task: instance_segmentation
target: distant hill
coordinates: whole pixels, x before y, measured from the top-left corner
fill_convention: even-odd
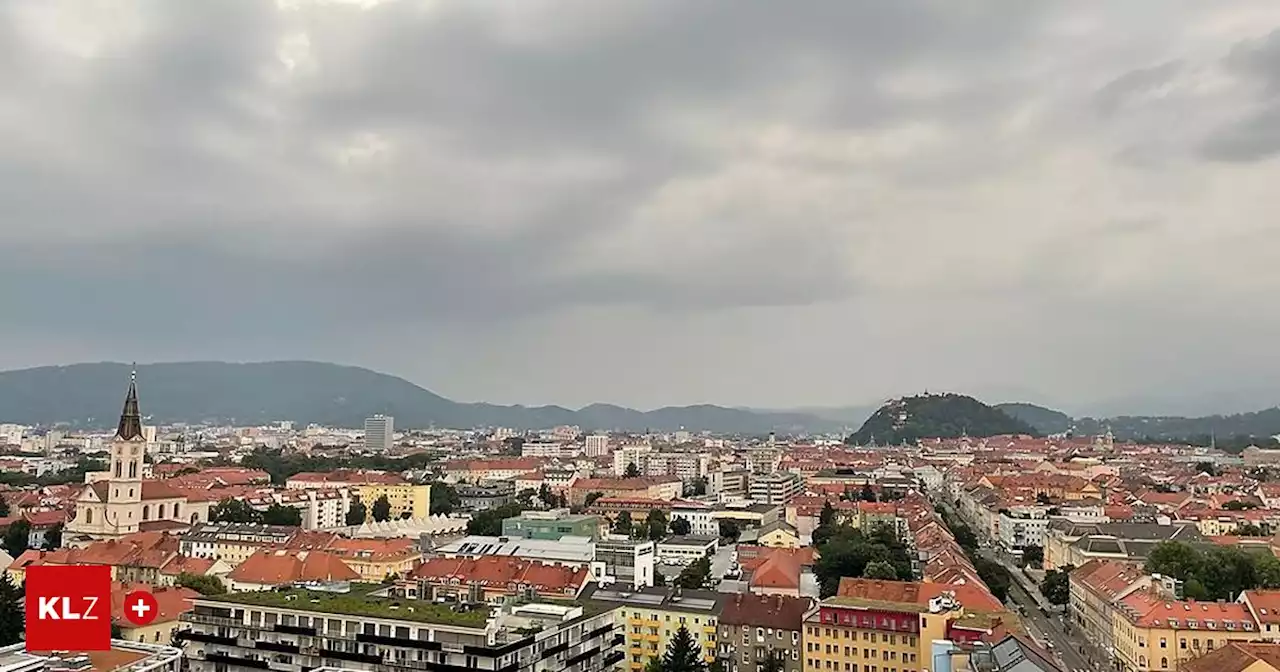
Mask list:
[[[1073,426],[1073,419],[1065,413],[1029,403],[1003,403],[994,405],[994,408],[1033,427],[1040,433],[1048,435],[1065,433],[1071,430]]]
[[[142,410],[156,424],[220,422],[253,425],[285,420],[339,427],[362,427],[365,418],[378,413],[393,415],[399,428],[445,427],[460,428],[495,426],[519,428],[547,428],[559,425],[580,425],[584,430],[663,431],[686,430],[752,434],[797,431],[838,431],[840,424],[803,413],[748,411],[709,405],[663,408],[647,412],[597,403],[576,411],[557,406],[527,407],[455,402],[397,377],[357,367],[301,361],[255,363],[189,362],[139,365],[138,378]],[[0,422],[104,428],[115,425],[128,381],[130,365],[115,363],[93,363],[0,372]]]
[[[845,442],[862,445],[874,442],[881,445],[889,445],[915,441],[922,438],[955,438],[967,435],[975,438],[1009,434],[1038,434],[1035,428],[971,397],[957,394],[927,394],[892,400],[881,407]]]

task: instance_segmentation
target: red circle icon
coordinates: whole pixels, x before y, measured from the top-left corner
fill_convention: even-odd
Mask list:
[[[135,591],[126,595],[124,601],[124,614],[127,620],[136,625],[143,626],[150,624],[158,615],[158,603],[156,599],[149,591]]]

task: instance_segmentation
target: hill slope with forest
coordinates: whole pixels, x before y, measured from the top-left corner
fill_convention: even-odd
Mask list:
[[[892,400],[881,407],[852,435],[846,439],[847,443],[865,445],[873,442],[880,445],[891,445],[905,442],[910,443],[923,438],[955,438],[967,435],[974,438],[1010,434],[1038,434],[1035,428],[971,397],[957,394],[928,394]]]
[[[143,412],[156,424],[215,422],[254,425],[283,420],[340,427],[362,427],[364,419],[378,413],[393,415],[399,428],[502,426],[516,428],[546,428],[562,425],[579,425],[585,430],[673,431],[680,430],[762,434],[772,431],[835,431],[839,424],[803,413],[755,412],[709,405],[663,408],[647,412],[606,404],[595,404],[576,411],[558,406],[529,407],[455,402],[398,377],[357,367],[301,361],[253,363],[191,362],[138,365],[138,381]],[[119,363],[94,363],[44,367],[0,372],[0,422],[96,428],[115,426],[132,367]]]

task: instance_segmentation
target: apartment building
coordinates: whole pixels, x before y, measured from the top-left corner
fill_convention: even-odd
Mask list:
[[[609,436],[606,434],[595,434],[585,437],[584,454],[587,457],[600,457],[608,454],[609,448]]]
[[[303,529],[309,530],[326,529],[346,526],[346,515],[351,506],[352,496],[348,488],[333,488],[324,490],[288,490],[278,491],[245,499],[250,507],[258,511],[265,511],[273,505],[281,505],[299,510]]]
[[[708,494],[716,496],[721,502],[740,501],[748,497],[750,486],[751,472],[747,470],[732,470],[730,471],[712,471],[708,477]]]
[[[727,672],[756,672],[772,650],[782,657],[784,672],[803,672],[802,633],[806,614],[813,605],[812,599],[777,595],[739,594],[726,597],[719,623],[718,655],[726,664]]]
[[[364,425],[364,446],[366,451],[383,452],[390,451],[394,444],[394,420],[393,416],[376,415],[365,420]]]
[[[652,587],[632,592],[594,587],[589,587],[582,600],[615,611],[618,625],[625,629],[624,665],[619,665],[620,669],[636,672],[643,670],[649,659],[662,656],[672,638],[681,627],[686,628],[703,650],[703,660],[709,664],[715,661],[717,650],[717,625],[728,595],[709,591],[695,591],[664,587]]]
[[[1115,649],[1113,620],[1115,602],[1127,597],[1130,593],[1150,587],[1151,581],[1139,563],[1107,560],[1093,560],[1074,570],[1069,574],[1070,592],[1068,617],[1088,640],[1104,651],[1111,652]]]
[[[621,590],[629,587],[637,590],[652,586],[655,582],[656,545],[653,541],[632,539],[621,536],[609,535],[595,543],[594,567],[597,580],[603,585],[609,585]]]
[[[286,544],[297,534],[300,528],[295,527],[245,523],[204,523],[183,534],[179,539],[179,548],[182,555],[200,558],[221,559],[234,566],[239,564],[259,550]]]
[[[784,505],[793,498],[803,492],[804,488],[803,479],[797,474],[789,472],[775,472],[767,474],[754,476],[750,481],[749,492],[750,499],[757,503],[773,505]]]
[[[246,668],[298,672],[325,666],[384,671],[434,669],[466,669],[492,672],[536,669],[540,672],[607,669],[625,656],[618,648],[623,641],[612,610],[537,601],[500,607],[433,602],[394,595],[388,586],[341,583],[268,592],[196,597],[192,611],[182,617],[189,628],[180,634],[191,671],[208,672]]]
[[[698,502],[686,502],[678,505],[673,504],[670,513],[670,519],[674,520],[678,518],[685,520],[690,523],[690,534],[705,536],[719,536],[719,522],[714,518],[712,506]]]
[[[1232,641],[1252,641],[1260,639],[1257,624],[1245,604],[1237,602],[1227,603],[1212,603],[1173,599],[1156,589],[1152,588],[1133,592],[1115,602],[1113,624],[1115,658],[1121,669],[1131,672],[1160,672],[1178,669],[1190,660],[1223,647]]]
[[[807,615],[803,637],[806,672],[860,669],[887,672],[909,672],[932,668],[931,645],[935,640],[971,641],[1007,616],[999,601],[979,584],[947,584],[869,580],[847,578],[842,580],[837,595],[822,601],[818,609]],[[982,624],[977,630],[963,626],[963,618],[983,614]]]
[[[1028,546],[1044,547],[1044,534],[1048,524],[1048,519],[1043,507],[1014,507],[999,510],[998,532],[1001,545],[1008,551],[1019,550]]]
[[[341,469],[330,472],[315,472],[299,473],[286,480],[286,489],[322,489],[345,488],[368,507],[385,495],[391,506],[391,517],[423,518],[430,515],[430,484],[413,484],[397,473],[363,470]]]

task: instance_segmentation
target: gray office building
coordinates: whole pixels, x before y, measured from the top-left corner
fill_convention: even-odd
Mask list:
[[[365,420],[365,449],[371,451],[387,452],[392,448],[394,436],[394,420],[392,416],[376,415]]]

